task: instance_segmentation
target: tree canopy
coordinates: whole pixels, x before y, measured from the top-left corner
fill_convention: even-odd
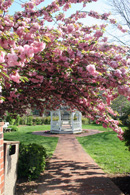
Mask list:
[[[23,4],[24,11],[16,12],[13,17],[7,12],[12,2],[10,0],[0,1],[0,68],[1,86],[0,115],[3,116],[6,111],[22,114],[25,113],[27,108],[37,106],[43,113],[43,109],[56,109],[62,104],[68,105],[72,109],[79,109],[84,115],[93,120],[95,119],[97,124],[102,123],[104,127],[108,126],[118,133],[118,137],[122,140],[122,129],[118,125],[118,121],[112,119],[110,115],[115,115],[114,111],[110,108],[111,101],[118,97],[119,94],[125,96],[130,100],[130,76],[129,69],[130,61],[129,56],[126,55],[129,48],[116,45],[109,43],[103,35],[105,31],[105,24],[100,25],[84,26],[78,19],[90,16],[99,19],[115,23],[114,19],[109,18],[110,13],[99,14],[93,11],[87,13],[78,11],[67,18],[64,13],[69,9],[72,3],[83,3],[83,7],[95,0],[56,0],[44,7],[38,8],[36,7],[45,0],[33,0]],[[46,22],[51,22],[54,21],[55,25],[50,27]],[[118,28],[123,32],[126,32],[119,24]]]
[[[128,45],[130,46],[129,44],[130,40],[129,37],[130,39],[130,4],[129,0],[109,0],[111,1],[107,2],[111,7],[112,14],[117,17],[118,23],[119,23],[124,27],[127,29],[127,33],[123,34],[124,35],[120,34],[110,33],[114,39],[115,40],[121,44]],[[115,27],[114,29],[116,30]]]

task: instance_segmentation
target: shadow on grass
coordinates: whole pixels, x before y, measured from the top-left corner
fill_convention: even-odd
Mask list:
[[[24,134],[32,134],[32,132],[27,132]]]

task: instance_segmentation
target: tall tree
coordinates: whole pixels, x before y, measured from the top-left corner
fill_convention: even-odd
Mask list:
[[[114,39],[120,43],[125,45],[129,45],[130,47],[130,4],[129,0],[110,0],[109,2],[105,2],[111,6],[111,12],[113,16],[117,19],[117,25],[120,24],[126,29],[127,29],[127,32],[123,35],[115,33],[110,33],[113,37]],[[116,30],[115,28],[114,31]]]
[[[109,127],[108,126],[118,133],[118,137],[122,139],[123,130],[118,125],[118,121],[112,119],[110,114],[116,115],[114,112],[109,106],[112,100],[116,98],[120,94],[126,96],[130,101],[130,76],[129,69],[130,61],[126,53],[128,49],[127,47],[121,47],[107,42],[107,38],[103,37],[105,25],[84,26],[79,20],[80,18],[84,18],[88,15],[97,19],[108,20],[112,23],[116,21],[109,19],[109,14],[105,13],[101,15],[93,11],[86,13],[77,12],[66,18],[64,12],[68,10],[72,3],[83,3],[83,7],[89,3],[97,0],[60,0],[54,1],[45,7],[38,9],[37,6],[45,0],[33,0],[23,4],[24,11],[15,13],[15,15],[11,16],[7,14],[8,7],[12,4],[10,0],[0,2],[1,15],[0,16],[0,58],[1,80],[2,89],[1,94],[1,98],[0,115],[3,116],[6,110],[10,112],[23,114],[27,108],[36,106],[43,112],[43,108],[52,109],[56,109],[62,104],[66,104],[72,109],[77,109],[92,120],[96,119],[96,123],[102,123],[104,127]],[[51,27],[45,25],[46,21],[50,22],[54,21],[55,25]],[[120,25],[120,30],[124,32],[123,28]]]

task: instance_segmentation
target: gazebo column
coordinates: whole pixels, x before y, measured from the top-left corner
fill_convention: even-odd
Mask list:
[[[73,133],[74,131],[74,114],[76,113],[72,112],[71,117],[72,130]]]
[[[80,129],[82,129],[82,116],[81,112],[78,112],[79,117]]]
[[[61,113],[60,108],[58,114],[59,118],[59,122],[58,120],[59,124],[59,131],[61,131],[61,125],[62,127],[61,120]]]
[[[53,118],[53,111],[51,111],[51,130],[52,130]]]

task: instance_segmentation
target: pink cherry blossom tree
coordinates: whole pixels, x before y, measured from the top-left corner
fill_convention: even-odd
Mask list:
[[[104,128],[109,127],[118,133],[118,137],[122,139],[123,130],[118,125],[118,121],[112,119],[111,115],[115,115],[114,111],[109,107],[112,101],[120,94],[126,96],[130,101],[130,76],[129,69],[130,61],[127,55],[128,47],[121,47],[108,42],[106,37],[104,37],[105,25],[99,25],[85,26],[78,20],[87,17],[87,15],[113,23],[115,21],[109,18],[109,14],[105,13],[101,15],[96,12],[92,11],[88,13],[77,12],[66,18],[64,12],[67,11],[72,3],[83,3],[83,7],[89,3],[97,0],[60,0],[54,1],[47,6],[36,10],[37,6],[45,0],[33,0],[23,4],[24,11],[15,13],[15,15],[11,16],[6,13],[11,4],[10,0],[0,2],[1,15],[0,16],[0,57],[1,81],[2,91],[0,87],[1,98],[0,115],[3,116],[5,111],[22,114],[26,112],[27,108],[32,108],[36,105],[43,113],[43,109],[56,109],[62,104],[68,105],[72,109],[78,109],[87,117],[93,120],[96,120],[96,123],[102,123]],[[46,22],[53,22],[56,24],[50,27],[45,25]],[[120,30],[124,32],[125,31],[120,25]]]

